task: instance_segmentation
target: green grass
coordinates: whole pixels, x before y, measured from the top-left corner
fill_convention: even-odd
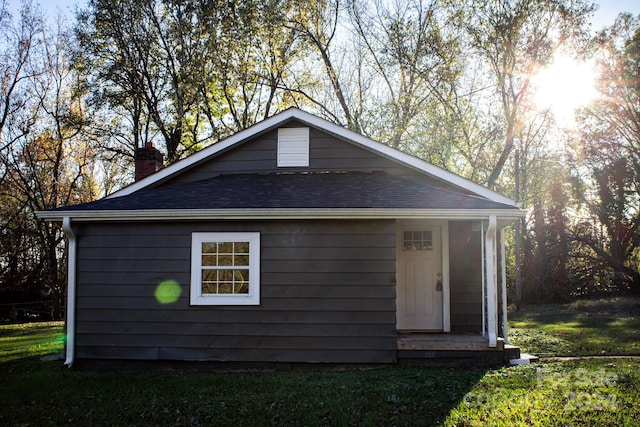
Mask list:
[[[2,368],[3,380],[0,384],[0,424],[12,425],[26,423],[33,425],[66,424],[93,425],[225,425],[234,426],[277,425],[440,425],[451,410],[485,373],[481,370],[391,368],[334,372],[197,372],[189,371],[83,372],[71,371],[54,362],[33,361],[12,362]]]
[[[32,323],[0,325],[0,363],[6,362],[27,357],[40,356],[54,353],[63,352],[64,344],[63,322],[43,322],[41,323]]]
[[[62,346],[61,323],[0,326],[0,425],[219,425],[223,426],[284,425],[351,425],[540,426],[555,425],[578,426],[605,425],[619,426],[636,425],[640,410],[640,359],[597,359],[551,362],[495,369],[407,368],[399,367],[325,372],[224,372],[177,370],[95,372],[69,370],[59,361],[40,361],[42,354],[61,352]],[[575,348],[598,350],[620,338],[620,351],[631,353],[637,346],[634,332],[624,330],[636,324],[635,301],[625,300],[617,305],[609,301],[535,307],[518,314],[514,321],[532,349],[561,348],[565,354]]]
[[[489,372],[470,390],[450,413],[444,424],[448,426],[594,426],[598,425],[615,426],[626,426],[637,425],[640,414],[640,388],[639,361],[635,359],[617,359],[613,360],[585,360],[566,362],[539,363],[526,366],[511,367]]]
[[[632,355],[640,355],[640,298],[617,298],[583,300],[565,304],[554,304],[530,306],[510,316],[510,340],[525,352],[545,357],[554,356]]]

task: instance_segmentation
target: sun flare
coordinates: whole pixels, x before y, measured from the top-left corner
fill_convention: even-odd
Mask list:
[[[576,110],[587,105],[597,97],[597,91],[595,86],[596,78],[596,73],[593,61],[580,62],[566,55],[557,55],[552,64],[540,71],[532,80],[535,104],[538,109],[551,111],[560,125],[565,126],[571,126],[574,122],[574,115]]]

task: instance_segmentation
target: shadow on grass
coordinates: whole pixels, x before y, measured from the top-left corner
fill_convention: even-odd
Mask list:
[[[364,370],[301,372],[132,371],[126,372],[96,372],[67,370],[60,363],[44,362],[31,359],[0,364],[3,380],[0,384],[0,393],[5,397],[0,402],[0,424],[100,424],[106,422],[115,425],[352,425],[441,425],[450,413],[481,380],[488,371],[483,369],[419,368],[392,367]]]
[[[217,372],[205,370],[78,371],[65,368],[61,361],[45,362],[40,360],[43,355],[62,352],[62,323],[0,325],[0,396],[0,425],[32,424],[37,425],[52,424],[171,425],[441,425],[450,413],[481,380],[488,373],[485,369],[418,368],[392,366],[374,369],[355,369],[342,371],[280,372],[257,371],[251,372]]]

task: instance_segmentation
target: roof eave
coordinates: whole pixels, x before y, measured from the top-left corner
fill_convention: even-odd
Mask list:
[[[212,220],[285,219],[396,219],[404,218],[409,219],[446,219],[465,220],[482,219],[494,215],[502,219],[514,220],[526,216],[526,211],[518,209],[399,209],[357,208],[323,209],[308,208],[304,209],[229,209],[213,210],[209,209],[175,210],[102,210],[80,211],[75,210],[63,211],[41,211],[36,213],[38,218],[50,221],[60,221],[64,218],[70,218],[76,221],[90,222],[95,221],[158,221],[181,220]]]

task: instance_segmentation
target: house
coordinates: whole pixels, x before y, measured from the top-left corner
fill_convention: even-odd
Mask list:
[[[512,199],[428,163],[305,112],[292,108],[265,120],[164,169],[153,145],[142,148],[140,168],[153,173],[101,200],[37,213],[43,219],[62,222],[69,243],[66,365],[81,361],[183,360],[212,362],[382,364],[429,358],[467,358],[493,361],[519,357],[519,350],[507,346],[504,228],[525,214]]]

